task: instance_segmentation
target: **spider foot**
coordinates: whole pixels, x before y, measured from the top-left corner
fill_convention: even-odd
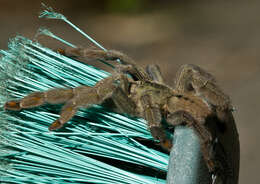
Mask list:
[[[152,127],[151,126],[150,131],[155,140],[159,140],[160,142],[161,147],[165,150],[169,152],[170,152],[173,145],[172,144],[172,140],[168,135],[167,137],[166,131],[167,130],[165,130],[161,127]]]
[[[214,173],[216,170],[216,161],[213,148],[212,142],[206,143],[202,141],[201,140],[201,144],[202,154],[208,169],[210,173]]]
[[[51,131],[59,129],[64,125],[59,121],[61,120],[57,120],[55,121],[50,125],[48,129],[50,130],[48,131]]]
[[[41,92],[36,92],[29,95],[18,101],[15,100],[13,101],[6,102],[4,106],[4,109],[18,111],[25,108],[30,108],[38,106],[44,103],[44,94]]]
[[[19,101],[8,101],[10,102],[6,102],[4,106],[4,109],[9,110],[17,111],[21,110],[20,103]]]

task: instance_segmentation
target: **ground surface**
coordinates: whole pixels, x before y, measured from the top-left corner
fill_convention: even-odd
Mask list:
[[[259,128],[260,130],[259,118],[260,106],[259,102],[260,82],[260,21],[259,10],[260,2],[254,1],[227,3],[217,1],[209,3],[194,1],[181,4],[165,5],[159,8],[154,7],[139,13],[112,13],[101,10],[96,6],[93,12],[91,8],[92,3],[88,4],[81,1],[76,4],[71,1],[61,1],[51,2],[46,2],[64,14],[74,23],[92,35],[106,47],[123,51],[131,56],[142,65],[150,63],[156,63],[160,65],[167,82],[171,85],[176,71],[181,64],[190,63],[199,65],[215,75],[222,88],[231,96],[233,103],[237,110],[234,114],[240,135],[241,149],[241,162],[240,183],[260,183],[259,167],[260,163]],[[16,0],[12,1],[2,0],[0,4],[0,49],[7,49],[8,38],[13,37],[18,33],[32,39],[39,25],[45,25],[58,35],[75,44],[88,47],[89,43],[80,35],[62,22],[37,20],[37,16],[40,8],[40,1],[20,1]],[[40,42],[49,47],[56,48],[62,46],[53,40],[46,41],[46,38],[39,38]]]

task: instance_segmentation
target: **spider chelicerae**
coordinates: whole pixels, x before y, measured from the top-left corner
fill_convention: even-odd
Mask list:
[[[206,125],[211,123],[206,120],[210,117],[214,117],[218,119],[222,127],[225,127],[227,114],[231,112],[232,108],[229,97],[219,88],[213,76],[196,65],[187,64],[180,67],[175,78],[175,86],[172,88],[165,84],[158,65],[149,65],[144,69],[136,64],[133,60],[120,52],[111,50],[104,51],[93,48],[75,48],[71,49],[58,50],[62,54],[71,57],[76,57],[86,60],[92,60],[117,61],[115,65],[115,70],[112,75],[97,82],[94,87],[82,86],[67,89],[63,88],[51,89],[44,92],[34,92],[21,99],[5,102],[4,109],[17,111],[39,106],[45,103],[56,104],[65,103],[60,113],[60,117],[49,126],[49,130],[56,130],[64,126],[75,114],[80,107],[88,107],[92,104],[101,104],[107,100],[112,100],[116,112],[129,114],[129,115],[143,118],[147,121],[148,127],[154,139],[159,140],[162,147],[167,150],[170,150],[172,146],[171,142],[171,138],[167,135],[166,130],[182,124],[187,125],[195,130],[200,139],[203,156],[207,166],[210,172],[215,172],[218,167],[214,152],[214,145],[216,141],[216,134]],[[164,119],[166,124],[162,123]]]

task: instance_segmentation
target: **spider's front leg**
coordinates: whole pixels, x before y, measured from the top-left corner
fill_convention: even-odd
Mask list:
[[[149,80],[151,79],[149,76],[142,67],[140,67],[135,63],[133,59],[132,59],[126,55],[118,51],[112,50],[104,51],[99,49],[93,48],[82,48],[78,48],[57,49],[62,54],[71,57],[75,57],[81,60],[81,62],[85,62],[91,60],[115,61],[117,62],[115,64],[114,62],[115,70],[119,73],[125,73],[130,74],[133,78],[135,80],[141,81],[145,80]]]
[[[5,109],[12,110],[19,110],[29,108],[31,108],[42,105],[44,103],[48,103],[57,104],[66,102],[62,109],[60,113],[60,117],[50,125],[49,130],[55,130],[60,128],[72,118],[80,107],[87,107],[92,104],[101,104],[105,99],[110,98],[115,98],[119,97],[121,99],[125,97],[121,94],[126,90],[128,83],[127,77],[123,75],[113,75],[100,81],[93,87],[84,86],[80,86],[76,88],[70,89],[55,89],[44,92],[36,92],[29,95],[25,97],[20,100],[6,102]],[[126,112],[134,111],[135,107],[131,106],[134,103],[128,103],[124,105],[123,110],[130,109]],[[123,100],[127,101],[126,99]]]
[[[76,90],[74,89],[66,89],[56,88],[58,89],[53,89],[43,92],[36,92],[32,93],[25,97],[19,100],[15,100],[6,102],[4,106],[4,108],[8,110],[19,111],[19,110],[31,108],[39,106],[45,103],[56,104],[63,103],[67,101],[73,97]]]
[[[49,128],[51,130],[59,129],[74,116],[78,108],[83,107],[88,107],[93,104],[100,104],[106,100],[106,99],[110,98],[113,100],[117,97],[122,97],[118,99],[121,99],[125,97],[119,92],[123,91],[123,92],[127,89],[128,81],[126,76],[122,74],[121,75],[117,74],[116,74],[99,81],[94,87],[90,87],[86,89],[79,90],[77,95],[74,96],[71,100],[67,102],[61,111],[60,116],[60,118],[55,121]],[[126,104],[125,103],[124,108],[129,108],[130,110],[126,112],[130,112],[133,111],[134,107],[132,107],[130,102]]]
[[[19,100],[10,101],[5,103],[4,108],[8,110],[19,111],[17,110],[27,109],[39,106],[45,104],[43,103],[55,104],[66,103],[63,107],[60,114],[60,118],[52,123],[52,124],[49,128],[49,130],[54,130],[60,128],[68,121],[73,117],[76,112],[77,108],[77,104],[75,104],[74,100],[78,95],[84,91],[88,91],[92,88],[91,87],[85,86],[79,86],[79,87],[68,89],[63,89],[59,88],[57,89],[53,89],[43,92],[35,92]]]

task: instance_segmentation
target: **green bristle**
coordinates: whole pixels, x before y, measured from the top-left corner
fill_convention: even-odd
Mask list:
[[[53,105],[47,105],[28,110],[23,110],[19,112],[4,112],[2,109],[0,116],[1,121],[0,128],[0,146],[1,150],[0,157],[1,164],[0,169],[0,182],[25,183],[77,183],[81,182],[96,183],[138,183],[142,184],[149,183],[165,183],[165,180],[157,178],[155,173],[153,176],[146,173],[134,173],[136,168],[151,168],[165,173],[167,171],[168,155],[147,147],[138,142],[133,138],[153,139],[147,130],[146,121],[139,119],[134,119],[108,111],[101,106],[96,105],[88,109],[80,109],[74,118],[61,130],[54,132],[48,132],[48,126],[58,117],[59,110],[61,106]],[[1,74],[0,75],[0,88],[1,92],[0,97],[1,107],[8,100],[20,98],[34,91],[44,91],[51,88],[74,87],[82,85],[93,86],[98,81],[110,75],[109,73],[69,58],[42,46],[38,43],[30,40],[21,36],[17,36],[8,43],[9,50],[0,50],[2,56],[0,63]],[[63,16],[54,12],[49,10],[44,11],[41,15],[43,17],[52,18],[67,19]],[[45,32],[42,28],[42,33],[47,34],[71,46],[74,46],[51,33]],[[125,169],[121,168],[122,163],[136,166],[131,170],[130,166]],[[116,165],[117,161],[121,164]]]
[[[35,37],[38,37],[40,35],[44,35],[49,36],[67,45],[71,47],[76,48],[76,46],[70,43],[65,40],[64,40],[57,36],[47,29],[42,27],[43,28],[39,28]]]
[[[39,17],[40,18],[57,19],[63,20],[64,21],[74,28],[76,30],[83,35],[97,46],[103,50],[106,51],[106,49],[101,45],[97,42],[91,37],[85,33],[80,29],[72,23],[63,15],[59,13],[54,12],[54,10],[50,7],[48,7],[42,3],[42,6],[46,9],[42,11]]]

